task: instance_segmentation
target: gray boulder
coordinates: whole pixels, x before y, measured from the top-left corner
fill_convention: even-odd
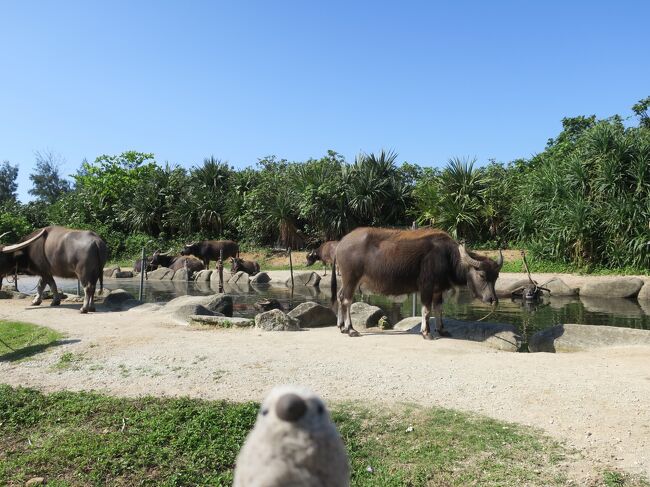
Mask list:
[[[190,324],[195,324],[219,327],[224,328],[230,328],[234,327],[239,328],[245,328],[254,326],[254,320],[249,318],[232,317],[203,315],[190,315],[189,320]]]
[[[377,327],[380,321],[385,315],[384,311],[380,308],[363,302],[357,302],[352,304],[350,311],[351,311],[351,318],[353,327],[362,330],[371,327]]]
[[[444,327],[450,334],[450,338],[478,342],[486,346],[503,351],[516,352],[521,348],[522,340],[514,325],[507,324],[476,322],[456,320],[443,317]],[[394,326],[393,329],[419,334],[421,331],[421,317],[416,316],[403,319]],[[429,325],[430,331],[435,331],[435,318],[429,318]]]
[[[556,277],[543,284],[543,287],[547,288],[552,296],[573,296],[578,294],[578,288],[572,288],[567,285],[564,281]]]
[[[270,282],[271,280],[270,276],[265,272],[260,272],[254,276],[250,278],[250,283],[253,284],[265,284]]]
[[[329,326],[335,326],[337,322],[337,315],[329,308],[314,302],[304,302],[299,305],[288,313],[288,316],[297,320],[301,328],[305,328]]]
[[[594,280],[583,285],[578,293],[582,296],[591,296],[611,298],[622,298],[635,297],[639,292],[643,285],[643,281],[635,277],[626,277],[610,280]]]
[[[643,311],[639,305],[639,302],[633,299],[619,298],[606,298],[598,297],[580,296],[579,299],[587,311],[601,313],[614,314],[631,317],[643,315]]]
[[[563,324],[536,333],[529,339],[529,351],[534,352],[545,352],[558,353],[584,351],[607,347],[639,345],[650,345],[650,330],[623,328],[608,326],[599,326],[575,324]]]
[[[189,275],[188,270],[183,268],[184,269],[180,269],[175,272],[172,278],[173,281],[189,281]]]
[[[147,278],[150,280],[172,280],[174,273],[174,271],[168,268],[164,267],[160,267],[153,271],[147,273]]]
[[[193,306],[201,306],[212,313],[218,313],[227,316],[232,316],[233,308],[233,304],[232,297],[224,294],[215,294],[217,295],[203,296],[181,296],[170,301],[165,305],[164,309],[168,312],[173,312],[178,309],[182,309],[186,310]],[[201,313],[189,313],[192,314],[207,314],[203,312]]]
[[[206,282],[210,281],[211,276],[213,272],[212,270],[209,270],[205,269],[207,270],[202,270],[195,274],[193,279],[197,282]]]
[[[133,295],[122,289],[116,289],[111,291],[103,300],[103,304],[104,306],[114,310],[121,310],[130,308],[138,305],[142,303],[140,301],[135,299]]]
[[[640,302],[643,301],[650,301],[650,281],[644,281],[644,284],[639,292],[637,296],[637,298]]]
[[[120,267],[110,267],[112,268],[107,268],[103,270],[103,274],[104,278],[113,278],[115,273],[119,272],[121,270]]]
[[[112,277],[120,279],[127,278],[133,278],[134,276],[133,272],[131,271],[118,271],[114,273]]]
[[[294,274],[294,286],[306,286],[313,287],[318,286],[321,280],[321,276],[315,272],[298,272]],[[289,277],[285,282],[286,287],[291,287],[292,284],[291,277]]]
[[[255,316],[255,327],[267,331],[297,331],[301,329],[297,320],[288,316],[278,309],[274,309]]]
[[[21,292],[16,291],[12,288],[7,287],[3,287],[0,291],[0,299],[25,299],[29,297],[29,295]]]
[[[230,277],[227,282],[230,284],[234,284],[236,285],[240,284],[244,282],[248,283],[250,279],[250,275],[247,273],[243,271],[239,271]]]
[[[530,284],[530,279],[505,279],[499,278],[495,284],[495,290],[498,297],[511,297],[512,292],[522,287]]]

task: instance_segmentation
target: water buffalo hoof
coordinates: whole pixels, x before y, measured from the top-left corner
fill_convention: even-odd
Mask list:
[[[50,305],[51,306],[59,306],[61,304],[61,300],[59,299],[57,300],[53,300]]]
[[[32,305],[37,306],[38,306],[42,303],[42,299],[35,299],[32,301]]]
[[[429,333],[422,333],[422,335],[423,339],[428,340],[432,340],[435,338]]]
[[[87,309],[83,307],[80,309],[80,313],[83,314],[84,314],[88,313],[88,309]]]
[[[357,331],[353,329],[351,329],[348,331],[348,335],[351,337],[359,337],[360,335],[361,334]]]
[[[340,331],[343,335],[344,334],[348,333],[348,329],[344,328],[345,327],[340,327]]]

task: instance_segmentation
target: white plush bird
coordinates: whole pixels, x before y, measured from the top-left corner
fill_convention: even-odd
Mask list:
[[[315,394],[305,389],[292,386],[281,386],[273,389],[264,401],[253,429],[249,434],[237,458],[233,487],[348,487],[350,474],[348,459],[341,437],[331,419],[323,401]]]

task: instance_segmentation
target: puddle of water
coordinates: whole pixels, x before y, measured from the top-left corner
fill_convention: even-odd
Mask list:
[[[528,305],[518,301],[502,299],[497,310],[486,319],[491,322],[515,324],[525,341],[535,332],[562,323],[570,323],[617,326],[650,330],[650,303],[640,303],[636,300],[568,297],[557,297],[549,296],[537,305]],[[226,289],[234,298],[234,312],[236,316],[251,317],[258,313],[253,306],[255,302],[268,298],[278,299],[287,312],[304,301],[314,301],[327,306],[331,304],[328,290],[308,287],[296,288],[293,294],[289,288],[266,285],[253,288],[247,292],[239,290]],[[207,295],[216,293],[207,283],[163,281],[146,281],[144,298],[145,302],[165,302],[182,295]],[[458,319],[475,320],[482,318],[491,311],[491,307],[472,298],[467,290],[446,295],[443,315]],[[404,317],[414,316],[412,296],[390,297],[371,295],[355,298],[380,307],[384,310],[391,323],[396,323]],[[109,289],[122,288],[134,295],[138,296],[139,280],[125,280],[105,280],[105,287]],[[24,292],[33,293],[38,278],[24,276],[19,279],[19,289]],[[76,281],[71,279],[57,279],[58,286],[65,292],[76,293]],[[420,304],[418,299],[415,304],[415,316],[420,314]]]

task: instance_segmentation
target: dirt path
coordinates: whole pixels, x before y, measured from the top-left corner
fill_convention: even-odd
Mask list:
[[[4,300],[0,302],[0,319],[14,319],[45,325],[67,334],[69,342],[20,363],[0,362],[0,382],[34,387],[47,391],[63,389],[94,390],[119,395],[185,395],[207,399],[260,400],[270,387],[281,382],[307,385],[331,401],[350,400],[379,403],[406,402],[455,408],[540,428],[557,438],[584,451],[590,464],[608,465],[650,476],[650,348],[636,347],[570,354],[525,354],[498,352],[475,343],[451,340],[427,342],[414,335],[392,332],[373,333],[354,339],[340,335],[333,327],[292,333],[267,333],[254,330],[221,330],[186,327],[166,323],[161,316],[137,310],[79,315],[77,304],[56,308],[27,306],[28,302]],[[80,360],[63,369],[53,367],[67,351]]]

